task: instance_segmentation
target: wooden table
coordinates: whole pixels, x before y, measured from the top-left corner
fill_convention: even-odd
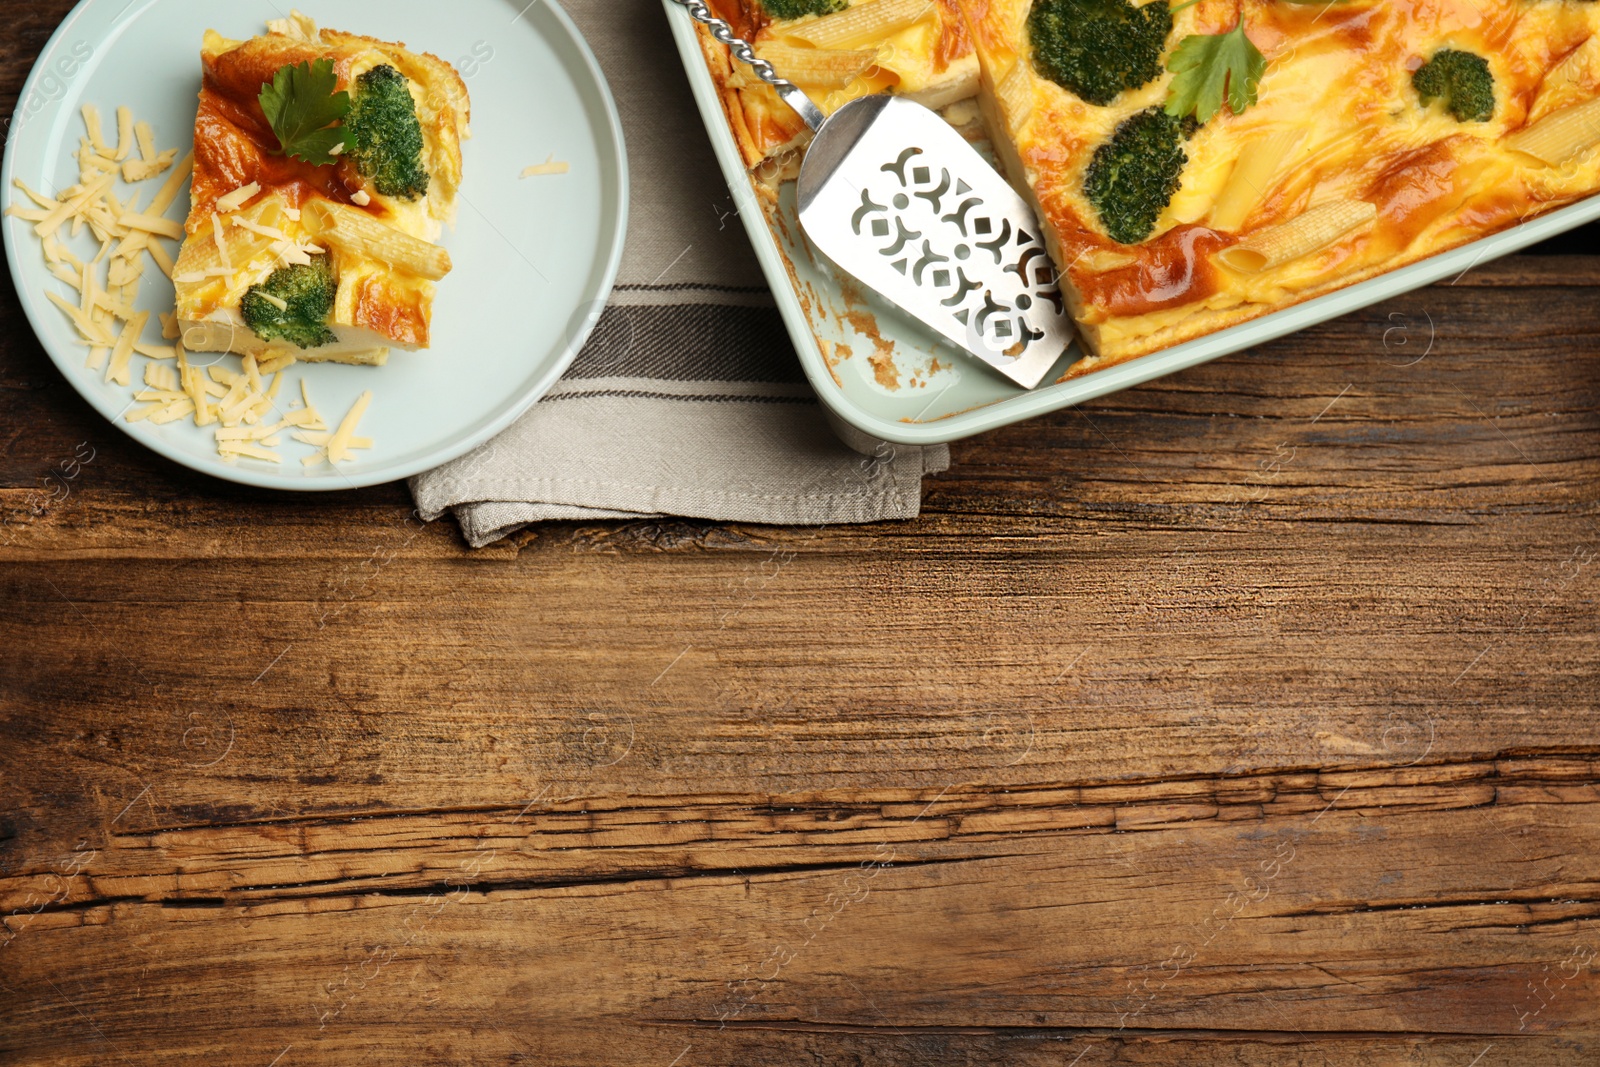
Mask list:
[[[1571,1065],[1600,1063],[1600,257],[1517,257],[1253,352],[957,446],[952,472],[930,481],[922,520],[849,529],[774,529],[687,522],[550,525],[472,553],[449,523],[421,526],[401,485],[320,499],[250,491],[193,476],[137,448],[80,402],[38,349],[7,282],[0,312],[0,1065],[25,1064],[706,1064]],[[22,3],[0,52],[8,108],[29,62],[68,3]]]

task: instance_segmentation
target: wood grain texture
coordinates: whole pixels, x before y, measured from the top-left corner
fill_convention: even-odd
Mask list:
[[[212,483],[138,450],[79,401],[37,347],[7,281],[0,292],[0,1065],[152,1064],[197,1057],[230,1064],[1063,1065],[1574,1067],[1600,1061],[1600,257],[1517,256],[1239,356],[955,446],[952,470],[930,480],[922,519],[834,530],[698,523],[551,524],[472,553],[448,524],[421,525],[400,485],[310,500]],[[8,106],[68,0],[25,0],[0,38],[0,106]]]

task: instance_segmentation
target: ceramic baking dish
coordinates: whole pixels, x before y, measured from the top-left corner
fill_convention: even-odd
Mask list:
[[[1400,294],[1466,273],[1473,267],[1600,218],[1600,196],[1593,196],[1515,227],[1361,283],[1148,356],[1064,382],[1025,391],[979,361],[960,352],[902,314],[863,293],[807,244],[796,218],[793,182],[784,183],[777,202],[758,194],[741,157],[696,35],[695,23],[674,0],[663,0],[677,45],[713,147],[806,374],[845,442],[867,452],[879,441],[920,445],[953,441],[1128,388],[1254,346]],[[1076,343],[1044,380],[1050,384],[1081,356]]]

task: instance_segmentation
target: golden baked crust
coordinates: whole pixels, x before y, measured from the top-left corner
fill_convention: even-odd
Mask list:
[[[429,345],[434,279],[327,240],[326,208],[361,212],[408,239],[431,243],[454,217],[462,172],[461,141],[468,133],[470,102],[465,85],[453,67],[432,55],[414,53],[399,43],[319,28],[299,14],[271,25],[267,33],[241,43],[207,31],[202,51],[203,77],[196,120],[196,153],[187,236],[174,273],[179,317],[190,349],[256,354],[289,349],[300,359],[379,364],[388,345],[414,350]],[[391,65],[408,79],[424,136],[423,162],[430,179],[426,195],[409,201],[381,195],[361,178],[352,159],[321,168],[282,154],[257,100],[262,87],[281,67],[321,59],[332,60],[340,89],[348,89],[358,75],[379,65]],[[241,323],[238,308],[244,294],[278,267],[304,258],[305,250],[330,256],[341,287],[330,327],[339,338],[338,344],[307,350],[260,339]],[[237,212],[218,211],[218,201],[251,184],[260,188]]]
[[[1270,61],[1256,104],[1237,117],[1225,108],[1188,141],[1183,185],[1147,241],[1123,246],[1108,237],[1082,191],[1088,162],[1123,119],[1166,100],[1170,74],[1097,108],[1034,72],[1025,23],[1031,0],[961,0],[983,66],[982,101],[991,131],[1014,181],[1034,198],[1074,316],[1093,354],[1071,368],[1070,377],[1150,353],[1267,314],[1477,239],[1600,190],[1600,154],[1590,152],[1556,168],[1511,148],[1503,140],[1550,114],[1600,97],[1600,5],[1574,0],[1358,0],[1336,5],[1298,5],[1265,0],[1206,0],[1177,14],[1169,49],[1189,34],[1224,33],[1244,17],[1250,37]],[[1460,123],[1438,106],[1423,108],[1411,83],[1411,72],[1445,46],[1486,56],[1495,77],[1497,105],[1491,122]],[[1297,258],[1254,271],[1229,267],[1227,249],[1252,246],[1317,206],[1333,202],[1374,206],[1376,218]],[[1270,139],[1295,145],[1241,222],[1215,226],[1214,210],[1241,158]]]

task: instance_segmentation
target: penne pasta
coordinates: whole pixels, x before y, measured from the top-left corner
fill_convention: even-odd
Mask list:
[[[935,0],[867,0],[839,12],[776,27],[773,32],[816,48],[833,50],[850,49],[865,44],[874,44],[887,35],[901,30],[934,13]]]
[[[1033,78],[1026,62],[1020,59],[1015,62],[996,88],[996,95],[1004,120],[1014,134],[1022,130],[1031,116],[1034,104],[1034,93]]]
[[[1218,254],[1217,259],[1231,269],[1244,273],[1259,273],[1298,259],[1326,247],[1352,231],[1371,224],[1377,217],[1377,206],[1368,202],[1352,200],[1334,200],[1311,208],[1299,216],[1285,223],[1264,229]]]
[[[842,88],[874,66],[878,54],[872,50],[843,51],[792,45],[779,40],[769,39],[758,43],[756,51],[760,57],[772,63],[781,77],[807,88]]]
[[[364,212],[330,202],[316,204],[324,225],[317,238],[332,246],[377,260],[431,280],[443,279],[451,270],[450,257],[445,249],[387,226]]]
[[[1210,228],[1234,234],[1241,229],[1252,212],[1262,202],[1285,163],[1302,144],[1306,136],[1306,130],[1291,128],[1265,134],[1250,141],[1243,149],[1211,212]]]
[[[1533,157],[1548,165],[1555,166],[1562,164],[1600,143],[1600,97],[1548,114],[1533,124],[1505,138],[1503,144],[1514,150]]]

